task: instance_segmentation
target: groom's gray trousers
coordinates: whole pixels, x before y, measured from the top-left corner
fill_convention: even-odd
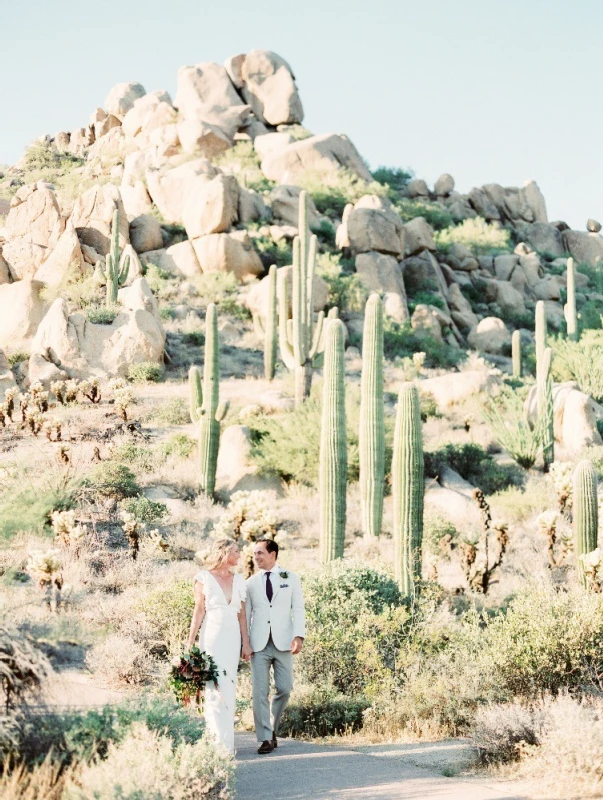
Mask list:
[[[277,733],[281,717],[289,699],[293,684],[293,657],[290,651],[283,651],[276,649],[271,635],[265,649],[254,653],[251,659],[251,667],[253,691],[253,709],[256,734],[259,743],[271,739],[273,732]],[[273,667],[276,693],[273,698],[271,709],[269,704],[270,681],[270,667]]]

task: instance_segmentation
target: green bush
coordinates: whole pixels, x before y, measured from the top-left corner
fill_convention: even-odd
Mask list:
[[[276,241],[271,237],[267,236],[253,238],[264,267],[267,268],[275,263],[278,267],[292,265],[292,244],[290,240],[283,238]]]
[[[79,761],[88,762],[96,755],[105,758],[109,743],[118,743],[123,740],[134,723],[143,721],[149,729],[157,731],[169,737],[175,745],[182,742],[194,743],[203,735],[204,723],[202,717],[183,708],[169,697],[153,697],[142,694],[134,700],[87,711],[48,712],[25,717],[19,731],[17,745],[19,756],[28,766],[41,763],[51,749],[55,759],[64,765]]]
[[[553,350],[552,370],[554,379],[561,381],[573,380],[577,382],[581,390],[590,396],[599,403],[603,401],[603,335],[597,331],[586,332],[577,343],[560,337],[550,340],[549,345]]]
[[[153,470],[155,466],[155,460],[153,449],[147,445],[142,445],[132,441],[126,441],[118,446],[112,453],[112,460],[116,462],[122,462],[127,464],[131,464],[135,468],[145,472],[149,472]]]
[[[314,687],[306,693],[297,692],[287,707],[281,721],[279,731],[280,735],[301,738],[313,738],[330,736],[352,732],[361,729],[363,722],[363,714],[370,704],[364,697],[353,698],[336,692],[328,687]]]
[[[161,502],[152,500],[141,494],[140,496],[126,499],[122,501],[121,506],[123,510],[131,514],[140,522],[148,525],[158,522],[168,515],[168,510],[165,504]]]
[[[238,292],[239,288],[237,279],[233,272],[207,272],[195,276],[192,281],[201,299],[205,304],[214,303],[218,304],[229,295]]]
[[[50,533],[51,514],[52,510],[68,510],[74,507],[76,494],[76,486],[73,482],[65,485],[49,483],[45,485],[38,485],[34,482],[27,481],[30,485],[23,487],[23,476],[17,479],[8,481],[0,495],[0,539],[10,539],[16,534],[22,532],[40,535]]]
[[[194,607],[193,581],[177,581],[157,589],[145,597],[139,604],[139,609],[145,616],[159,643],[165,645],[171,654],[178,654],[182,649],[187,639]]]
[[[495,254],[509,252],[511,248],[510,232],[495,222],[488,223],[480,217],[465,219],[461,224],[436,232],[435,238],[438,249],[445,252],[455,243],[465,245],[476,255]]]
[[[450,227],[454,224],[454,220],[451,214],[438,203],[433,203],[426,200],[417,200],[406,198],[402,198],[396,202],[396,208],[404,223],[418,217],[423,217],[436,232]]]
[[[175,397],[160,404],[152,409],[144,419],[148,422],[154,422],[161,425],[171,426],[187,424],[191,422],[188,403],[182,398]]]
[[[251,319],[251,313],[248,308],[240,304],[234,296],[228,296],[221,301],[218,309],[220,313],[226,314],[239,320],[244,321]]]
[[[123,464],[108,461],[98,464],[90,470],[83,482],[84,488],[89,490],[101,497],[107,497],[121,499],[140,495],[140,488],[131,469]]]
[[[158,382],[162,379],[164,371],[162,365],[152,362],[140,362],[135,364],[131,364],[128,369],[128,379],[135,383],[139,383]]]
[[[384,355],[389,359],[410,357],[417,352],[426,352],[425,367],[452,367],[459,363],[465,355],[460,349],[438,341],[423,333],[414,332],[409,323],[400,324],[386,317],[384,321]]]
[[[397,195],[404,192],[409,182],[413,177],[413,172],[408,169],[404,169],[397,167],[392,167],[380,166],[371,172],[373,179],[379,183],[388,187]]]
[[[425,472],[428,477],[435,478],[439,475],[443,467],[449,466],[466,480],[479,488],[486,494],[493,494],[514,485],[520,485],[523,480],[523,472],[514,465],[500,465],[495,462],[491,455],[485,452],[481,446],[471,443],[467,443],[462,445],[448,444],[438,450],[425,452]]]
[[[312,232],[316,235],[320,243],[328,247],[335,247],[336,241],[336,231],[332,222],[327,219],[322,219],[319,225],[312,228]]]
[[[11,369],[15,367],[19,363],[29,360],[29,353],[19,350],[12,353],[8,354],[7,361]]]
[[[188,458],[197,444],[195,440],[184,434],[173,434],[170,438],[163,442],[159,446],[159,450],[166,458],[173,455],[183,458]]]
[[[583,333],[589,330],[601,330],[603,327],[603,301],[594,298],[589,300],[579,307],[578,316],[578,321],[580,332]]]
[[[421,304],[434,306],[442,310],[446,308],[445,302],[441,295],[425,290],[418,290],[411,299],[408,300],[408,304],[409,312],[412,314],[418,305]]]
[[[86,317],[89,322],[95,324],[104,324],[108,325],[112,323],[122,310],[119,306],[100,306],[90,305],[85,310]]]
[[[366,182],[350,171],[343,168],[338,171],[337,178],[330,178],[328,186],[324,181],[324,177],[321,173],[309,170],[298,180],[298,184],[309,192],[319,213],[334,218],[341,218],[346,205],[350,203],[354,203],[365,194],[376,194],[385,197],[388,193],[388,188],[376,181]]]

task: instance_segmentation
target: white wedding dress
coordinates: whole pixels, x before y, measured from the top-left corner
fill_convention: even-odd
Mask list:
[[[242,575],[234,574],[231,603],[227,603],[224,592],[217,580],[209,571],[204,570],[195,575],[195,581],[199,581],[204,587],[205,605],[205,614],[199,635],[199,648],[213,657],[219,671],[218,688],[207,682],[204,695],[204,713],[207,729],[217,742],[234,754],[234,719],[236,704],[236,693],[237,671],[241,650],[241,635],[238,614],[246,597],[246,585]]]

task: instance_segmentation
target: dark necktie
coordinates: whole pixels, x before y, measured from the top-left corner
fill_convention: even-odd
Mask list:
[[[270,603],[273,597],[273,589],[271,581],[271,573],[267,571],[266,576],[266,595]]]

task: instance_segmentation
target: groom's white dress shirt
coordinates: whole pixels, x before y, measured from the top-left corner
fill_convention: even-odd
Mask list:
[[[263,570],[248,579],[247,587],[246,611],[252,651],[259,652],[265,648],[271,636],[277,650],[289,651],[294,637],[305,637],[305,612],[300,580],[296,574],[286,569],[281,569],[276,565],[270,570]],[[270,572],[273,591],[272,601],[269,601],[266,591],[267,575]]]

